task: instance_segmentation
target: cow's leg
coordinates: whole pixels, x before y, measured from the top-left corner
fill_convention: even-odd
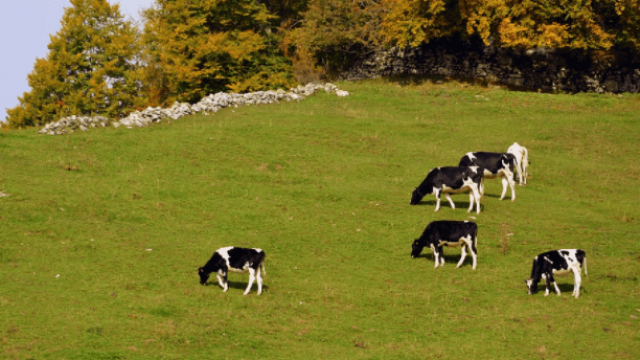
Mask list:
[[[503,189],[500,199],[502,201],[505,196],[507,191],[508,181],[504,175],[501,178]]]
[[[448,201],[450,204],[452,209],[455,209],[455,205],[451,198],[451,197],[449,193],[445,193],[445,197]]]
[[[516,197],[515,190],[515,182],[513,179],[513,172],[511,172],[508,168],[506,169],[505,170],[506,178],[508,182],[508,184],[511,190],[511,201],[515,201]]]
[[[542,273],[542,277],[545,281],[546,287],[545,293],[545,297],[549,295],[549,291],[551,283],[550,278],[545,272],[543,275]]]
[[[477,265],[477,234],[476,237],[473,238],[471,243],[470,246],[469,246],[473,261],[473,264],[472,269],[475,270]]]
[[[440,254],[440,262],[441,260],[440,266],[444,266],[445,260],[444,255],[443,248],[442,246],[438,246],[438,250]]]
[[[468,245],[468,244],[466,241],[466,239],[460,239],[465,242],[464,243],[461,247],[461,257],[456,267],[457,268],[459,268],[463,263],[466,257],[466,249]]]
[[[437,189],[434,189],[435,194],[436,198],[436,205],[435,212],[439,211],[440,207],[441,197],[441,190]]]
[[[480,212],[480,194],[477,188],[476,187],[472,187],[473,196],[475,197],[476,207],[477,214],[481,213]]]
[[[573,296],[577,299],[578,298],[580,293],[581,279],[580,269],[575,267],[573,268],[574,276],[574,290],[572,296]]]
[[[469,205],[468,212],[471,212],[473,209],[474,202],[474,198],[473,191],[469,191]]]
[[[250,291],[252,285],[255,280],[255,270],[251,268],[249,268],[249,282],[247,287],[244,293],[244,295],[247,295]]]
[[[521,168],[519,164],[517,168],[518,182],[521,187],[523,184],[523,173]]]
[[[516,162],[515,166],[516,174],[513,174],[513,176],[516,176],[517,174],[517,179],[519,183],[520,187],[522,184],[522,174],[521,159],[516,158]]]
[[[228,273],[226,270],[223,274],[224,288],[224,292],[228,291]]]
[[[511,178],[509,178],[509,185],[511,189],[511,195],[512,193],[511,201],[515,201],[516,197],[515,190],[515,181]]]
[[[259,267],[257,268],[256,279],[257,277],[258,290],[257,294],[260,295],[262,291],[262,283],[261,268]]]
[[[222,279],[219,274],[216,274],[216,276],[221,287],[224,289],[225,287],[224,283]]]
[[[435,268],[438,268],[439,264],[439,256],[438,247],[435,247],[432,243],[431,247],[433,251],[435,260]]]
[[[547,277],[547,284],[553,284],[554,287],[557,295],[560,296],[561,294],[559,287],[558,287],[552,274],[549,274]],[[547,285],[547,295],[549,291],[549,285]]]

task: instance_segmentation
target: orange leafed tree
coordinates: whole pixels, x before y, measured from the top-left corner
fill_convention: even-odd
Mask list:
[[[240,92],[282,87],[287,88],[294,84],[290,62],[278,47],[276,17],[269,12],[265,3],[254,0],[156,0],[155,5],[145,12],[145,38],[147,70],[145,80],[149,88],[152,104],[164,104],[175,100],[194,102],[212,93],[230,90]],[[270,1],[272,7],[286,12],[277,1]]]

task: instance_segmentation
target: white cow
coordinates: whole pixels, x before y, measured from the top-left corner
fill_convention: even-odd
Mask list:
[[[519,185],[526,185],[528,172],[527,171],[529,163],[528,156],[528,150],[516,142],[508,148],[507,153],[513,154],[516,158],[517,162],[516,167],[516,171],[518,175]]]

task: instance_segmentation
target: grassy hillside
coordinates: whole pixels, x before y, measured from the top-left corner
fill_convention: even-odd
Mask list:
[[[0,191],[11,196],[0,198],[0,358],[19,359],[640,359],[640,95],[557,95],[509,92],[501,89],[466,86],[457,83],[405,85],[381,82],[339,84],[353,95],[345,99],[321,93],[302,102],[224,110],[213,116],[196,116],[144,129],[104,129],[55,137],[38,135],[36,129],[0,133]],[[459,209],[452,210],[445,200],[436,214],[434,196],[427,196],[419,206],[409,206],[410,193],[434,166],[456,165],[467,151],[505,151],[515,140],[530,149],[530,185],[516,188],[517,201],[499,201],[500,180],[487,180],[482,214],[467,214],[468,195],[452,196]],[[445,249],[446,265],[436,271],[431,252],[427,248],[420,259],[410,259],[411,243],[432,220],[473,218],[479,224],[478,269],[472,272],[470,255],[462,268],[455,269],[460,249]],[[199,286],[197,271],[217,248],[230,245],[263,248],[267,255],[264,294],[242,296],[248,277],[231,273],[229,291],[224,294],[212,278],[208,286]],[[533,255],[557,248],[582,248],[587,252],[589,273],[579,299],[572,299],[573,277],[557,278],[563,296],[527,295],[524,280],[529,277]]]

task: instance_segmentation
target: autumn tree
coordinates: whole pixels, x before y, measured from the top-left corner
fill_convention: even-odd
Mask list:
[[[282,35],[284,31],[290,30],[299,27],[303,18],[303,14],[307,9],[309,0],[260,0],[261,3],[265,5],[269,13],[273,16],[272,19],[271,24],[278,29],[279,34]]]
[[[147,70],[146,77],[153,103],[161,104],[176,100],[194,102],[211,93],[230,90],[240,92],[278,88],[287,88],[294,84],[290,63],[278,46],[277,17],[269,12],[265,3],[255,0],[156,0],[155,5],[144,13],[145,23],[145,38]],[[272,5],[277,8],[283,2],[271,1]]]
[[[382,0],[387,10],[383,15],[380,35],[383,43],[387,46],[416,46],[434,39],[453,35],[465,28],[461,13],[462,4],[459,5],[457,0]],[[466,0],[460,0],[461,3]]]
[[[296,74],[299,78],[314,79],[313,73],[317,76],[329,76],[337,74],[343,70],[355,59],[378,45],[381,28],[381,17],[385,9],[379,0],[310,0],[300,22],[300,26],[292,30],[285,36],[283,44],[289,55],[293,58]]]
[[[124,115],[144,102],[141,92],[140,74],[136,62],[139,51],[136,41],[136,28],[120,14],[118,5],[112,5],[105,0],[71,0],[71,6],[65,9],[60,30],[50,37],[47,56],[36,60],[33,71],[28,75],[28,83],[31,89],[20,97],[18,106],[7,110],[9,126],[14,128],[41,125],[69,115],[88,115],[99,114],[111,117],[116,117]]]
[[[640,0],[543,0],[537,1],[513,0],[384,0],[389,11],[382,20],[382,35],[387,46],[397,45],[402,46],[424,43],[432,39],[455,34],[464,36],[479,35],[485,43],[505,47],[531,48],[536,47],[586,49],[608,49],[615,45],[640,48]]]

